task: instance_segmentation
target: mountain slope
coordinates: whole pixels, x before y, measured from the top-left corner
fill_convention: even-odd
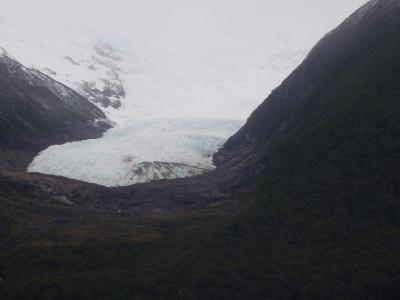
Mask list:
[[[397,299],[399,291],[400,264],[397,254],[400,250],[400,138],[400,62],[400,1],[382,0],[370,2],[319,43],[306,60],[253,114],[241,132],[230,139],[225,148],[229,155],[238,155],[249,145],[261,152],[258,157],[265,167],[253,183],[253,192],[244,197],[252,200],[251,206],[235,229],[240,235],[237,247],[257,261],[257,264],[241,255],[241,265],[249,265],[264,276],[263,294],[273,299],[364,299]]]
[[[106,122],[106,117],[99,109],[74,91],[34,69],[28,69],[9,56],[5,50],[1,50],[0,59],[0,141],[2,153],[1,160],[3,164],[9,164],[20,167],[26,167],[33,155],[44,148],[52,144],[61,143],[72,140],[99,136],[109,126]],[[30,152],[25,158],[21,152]],[[20,151],[21,155],[16,155]]]
[[[229,139],[215,159],[220,164],[227,161],[232,156],[237,156],[241,149],[250,148],[254,151],[269,148],[264,146],[271,141],[273,134],[279,134],[284,128],[288,127],[287,123],[294,111],[301,105],[305,106],[306,99],[314,99],[314,102],[321,98],[321,93],[336,92],[339,78],[346,81],[345,74],[355,68],[361,68],[370,58],[371,53],[382,50],[384,46],[377,42],[373,45],[372,41],[375,37],[379,41],[383,39],[392,39],[396,34],[396,8],[398,4],[396,1],[384,1],[384,4],[376,1],[370,1],[335,30],[326,35],[312,50],[304,61],[251,115],[245,125],[239,132]],[[388,20],[382,20],[388,14]],[[383,29],[388,31],[383,33]],[[327,88],[330,90],[322,90]],[[390,41],[386,42],[395,43]]]

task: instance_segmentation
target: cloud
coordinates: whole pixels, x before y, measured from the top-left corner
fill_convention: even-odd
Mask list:
[[[125,69],[142,70],[140,74],[131,74],[125,78],[125,88],[134,112],[139,108],[179,115],[245,118],[293,69],[320,38],[336,26],[367,0],[140,0],[0,0],[1,7],[0,16],[0,44],[22,62],[31,65],[55,69],[62,74],[66,55],[89,58],[93,44],[108,43],[130,55],[129,66],[124,65]],[[80,81],[82,74],[78,72],[74,81]],[[131,116],[131,111],[126,115]]]
[[[149,37],[165,40],[183,41],[200,44],[205,40],[215,40],[239,37],[252,40],[263,39],[275,39],[295,43],[305,43],[315,42],[321,35],[335,26],[359,6],[366,2],[365,0],[338,0],[334,1],[322,0],[192,0],[83,0],[66,0],[1,0],[2,10],[0,14],[0,18],[5,18],[20,23],[21,29],[25,28],[39,35],[43,34],[43,29],[52,27],[66,31],[70,29],[66,24],[90,31],[95,36],[117,38],[127,41],[133,41]]]

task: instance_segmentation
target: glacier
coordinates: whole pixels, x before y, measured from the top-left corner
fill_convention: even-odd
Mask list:
[[[242,122],[235,120],[207,119],[152,119],[133,121],[127,126],[113,128],[106,132],[102,138],[56,145],[50,147],[38,155],[30,165],[28,171],[57,175],[108,186],[122,186],[151,181],[157,179],[171,179],[197,175],[213,169],[212,155],[223,143],[228,137],[238,130]]]

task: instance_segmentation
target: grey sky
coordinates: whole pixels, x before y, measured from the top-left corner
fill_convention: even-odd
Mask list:
[[[334,27],[353,11],[367,1],[363,0],[211,0],[70,0],[34,0],[0,0],[2,7],[0,17],[23,21],[29,30],[42,29],[31,25],[40,24],[50,27],[65,26],[66,22],[80,26],[102,37],[109,36],[126,40],[140,39],[142,35],[178,41],[194,42],[208,39],[235,36],[239,36],[245,39],[282,39],[283,42],[306,43],[317,40],[323,34]]]
[[[26,64],[56,70],[58,74],[66,74],[77,82],[89,76],[87,68],[75,68],[65,61],[66,55],[86,61],[90,60],[93,45],[107,43],[127,54],[128,58],[120,62],[124,78],[124,86],[127,92],[127,105],[131,104],[132,113],[138,111],[138,106],[149,112],[162,111],[168,116],[177,115],[237,118],[245,118],[301,61],[309,50],[322,36],[335,27],[367,0],[141,0],[0,0],[0,44],[19,60]],[[130,116],[130,109],[125,109],[126,114]],[[164,105],[166,110],[160,110],[160,105]]]

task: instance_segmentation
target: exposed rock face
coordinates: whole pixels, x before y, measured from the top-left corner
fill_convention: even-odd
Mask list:
[[[1,149],[0,164],[19,167],[25,167],[34,154],[52,144],[63,143],[68,141],[98,137],[106,129],[110,127],[104,113],[87,100],[71,89],[34,69],[28,69],[9,56],[3,49],[0,58],[0,139]]]
[[[81,94],[86,96],[90,100],[94,103],[98,104],[105,108],[110,106],[114,108],[120,108],[121,104],[121,99],[125,97],[125,91],[121,81],[117,72],[110,72],[108,75],[114,79],[111,81],[104,79],[102,79],[103,86],[100,90],[97,86],[95,82],[90,82],[84,81],[76,86]]]
[[[116,50],[109,44],[97,44],[93,46],[94,54],[91,58],[92,64],[88,66],[89,70],[96,71],[99,67],[107,71],[102,78],[99,78],[99,82],[91,81],[83,81],[80,83],[75,83],[79,92],[91,101],[105,108],[110,106],[114,108],[120,108],[122,99],[126,97],[125,89],[118,73],[123,72],[118,65],[118,63],[122,58],[122,54]],[[79,63],[69,58],[69,60],[72,64],[79,65]]]

